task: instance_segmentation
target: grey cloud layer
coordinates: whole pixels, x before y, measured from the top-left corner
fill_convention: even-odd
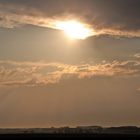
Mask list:
[[[40,26],[44,26],[48,27],[52,26],[51,20],[60,19],[67,19],[76,18],[88,24],[100,34],[104,34],[121,35],[127,36],[140,37],[140,20],[139,16],[140,10],[139,5],[140,7],[140,1],[138,0],[74,0],[39,0],[29,0],[31,1],[25,0],[0,0],[0,24],[1,26],[12,27],[19,24],[31,24]]]
[[[87,78],[91,78],[95,76],[139,76],[140,74],[140,62],[136,60],[132,60],[134,61],[126,61],[118,62],[120,61],[115,61],[108,63],[104,63],[93,65],[88,64],[78,65],[71,65],[59,63],[55,63],[39,62],[25,62],[5,61],[0,61],[0,85],[3,86],[45,86],[48,84],[52,84],[60,82],[60,80],[74,78],[80,78],[78,79]]]

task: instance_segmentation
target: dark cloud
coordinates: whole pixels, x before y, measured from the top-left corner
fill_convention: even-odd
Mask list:
[[[37,12],[42,14],[44,17],[67,16],[75,16],[82,19],[84,21],[95,27],[93,28],[102,29],[118,29],[126,31],[135,31],[140,30],[140,20],[139,16],[140,10],[140,1],[138,0],[77,0],[73,1],[67,0],[39,0],[29,0],[31,1],[25,0],[0,0],[0,4],[2,4],[6,6],[6,8],[9,4],[12,8],[8,11],[19,14],[24,14],[29,13],[35,15],[37,14]]]
[[[140,20],[139,16],[140,10],[139,5],[140,7],[140,1],[138,0],[77,0],[73,1],[67,0],[33,0],[27,1],[29,0],[0,0],[0,26],[8,27],[12,27],[17,26],[23,24],[30,24],[38,26],[42,26],[55,28],[53,24],[57,18],[57,20],[68,19],[76,19],[81,21],[84,23],[88,24],[92,29],[96,31],[97,35],[102,34],[106,34],[122,36],[133,37],[140,37]]]

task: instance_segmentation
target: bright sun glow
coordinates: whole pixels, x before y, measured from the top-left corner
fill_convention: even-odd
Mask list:
[[[57,25],[56,25],[58,29],[63,30],[70,38],[79,39],[84,39],[91,35],[92,33],[91,29],[87,28],[85,25],[80,23],[81,22],[73,21],[66,21],[64,22],[58,22]]]

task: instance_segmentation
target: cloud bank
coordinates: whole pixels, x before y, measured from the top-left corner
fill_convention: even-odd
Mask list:
[[[102,0],[78,0],[74,1],[66,0],[30,0],[31,1],[25,0],[0,0],[0,26],[5,27],[10,27],[10,28],[21,25],[25,24],[29,24],[39,26],[47,27],[51,28],[55,28],[55,22],[59,20],[67,20],[76,19],[90,26],[90,28],[94,30],[95,31],[97,35],[104,34],[132,37],[140,37],[140,17],[139,19],[140,7],[139,9],[140,1],[138,0]]]
[[[58,63],[49,63],[41,61],[39,62],[26,62],[6,61],[0,61],[0,86],[45,86],[49,84],[53,84],[58,83],[62,80],[66,79],[75,78],[81,79],[86,78],[94,78],[94,76],[118,76],[116,77],[123,76],[139,76],[140,74],[140,62],[136,60],[132,60],[134,61],[126,61],[118,62],[120,61],[115,61],[108,63],[104,63],[93,65],[87,64],[77,65],[73,65]]]

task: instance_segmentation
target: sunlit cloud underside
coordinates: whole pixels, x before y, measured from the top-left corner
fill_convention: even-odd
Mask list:
[[[30,62],[32,61],[26,62],[6,61],[0,61],[0,66],[1,64],[0,71],[0,79],[1,79],[0,83],[0,87],[3,86],[45,86],[49,84],[53,84],[58,83],[62,80],[64,79],[79,78],[77,79],[91,78],[95,76],[109,76],[107,77],[119,76],[123,77],[128,76],[134,77],[139,76],[140,70],[140,62],[137,60],[132,61],[128,60],[130,61],[115,61],[108,63],[102,63],[95,65],[86,64],[76,65],[70,65],[62,63],[56,63],[36,62]],[[52,68],[52,71],[49,71],[50,68]]]

